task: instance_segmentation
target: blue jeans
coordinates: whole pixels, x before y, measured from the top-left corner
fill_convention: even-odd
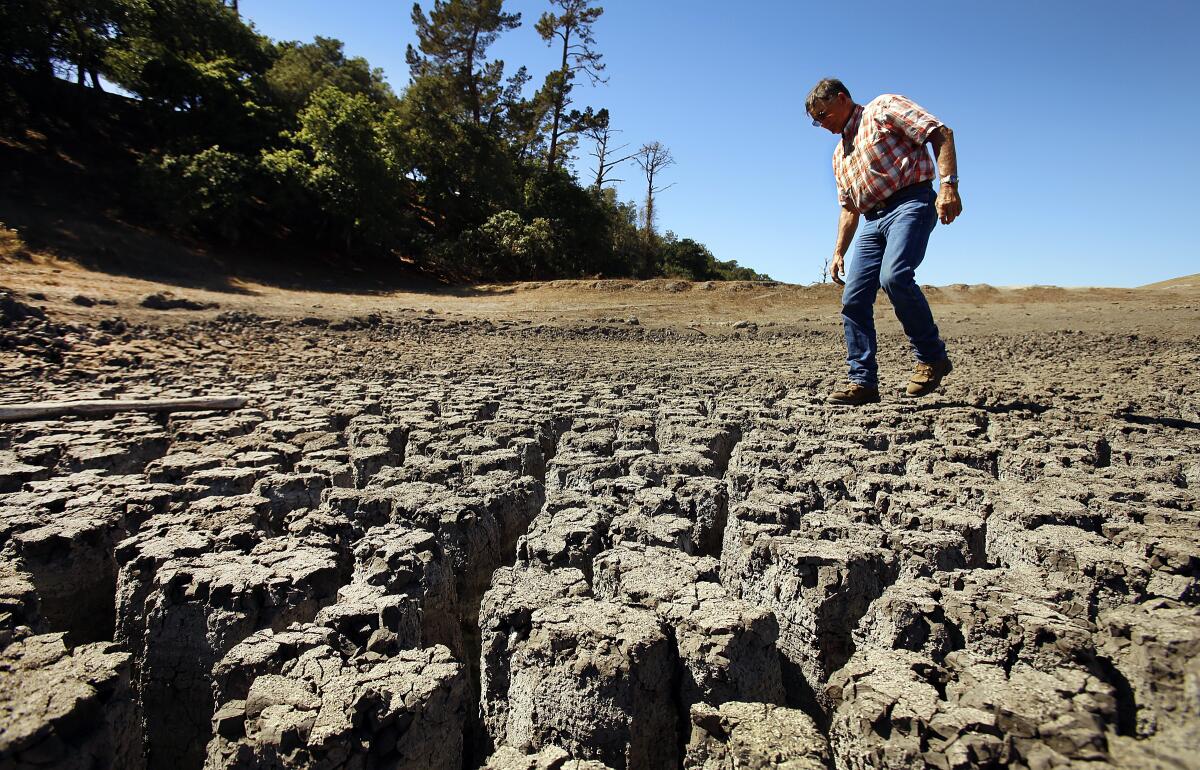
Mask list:
[[[919,361],[932,364],[946,357],[946,350],[926,299],[915,280],[915,270],[923,260],[929,237],[937,222],[936,195],[931,185],[914,185],[893,195],[882,209],[862,215],[865,221],[858,237],[853,260],[846,273],[842,314],[846,343],[850,382],[877,388],[876,335],[873,307],[880,286],[888,296]]]

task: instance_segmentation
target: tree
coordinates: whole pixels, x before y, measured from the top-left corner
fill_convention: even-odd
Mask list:
[[[408,208],[405,203],[411,196],[403,171],[406,161],[397,151],[403,145],[395,139],[397,116],[374,103],[364,94],[347,94],[332,86],[327,86],[313,93],[300,116],[300,128],[291,135],[293,148],[265,153],[263,164],[274,177],[299,179],[318,199],[322,209],[336,226],[348,250],[358,237],[370,245],[385,247],[405,234],[412,225],[403,218]]]
[[[666,167],[676,164],[668,148],[656,141],[643,145],[635,156],[635,161],[643,171],[647,181],[647,190],[644,209],[644,231],[647,237],[654,235],[655,209],[655,196],[673,185],[673,183],[664,187],[656,186],[656,179]]]
[[[625,181],[621,179],[609,178],[608,173],[618,165],[634,157],[637,153],[629,153],[613,160],[612,155],[620,153],[628,147],[627,143],[614,148],[609,146],[614,134],[620,132],[610,128],[609,115],[607,109],[602,109],[596,115],[597,120],[582,132],[593,141],[594,147],[590,155],[597,160],[595,179],[592,186],[597,191],[601,190],[606,182]]]
[[[291,115],[297,115],[304,107],[313,93],[326,86],[332,86],[347,94],[362,94],[378,105],[395,105],[396,97],[384,79],[383,70],[371,67],[363,57],[345,57],[342,41],[317,35],[312,43],[286,42],[277,44],[278,57],[265,75],[267,84],[276,101]]]
[[[427,17],[417,2],[413,6],[412,19],[418,39],[418,50],[409,45],[406,55],[413,79],[429,75],[444,75],[449,77],[460,97],[461,106],[476,125],[502,94],[503,61],[486,62],[486,52],[501,32],[516,28],[520,23],[520,13],[509,14],[502,11],[503,0],[434,0],[433,8]]]
[[[570,95],[576,73],[583,72],[589,77],[593,85],[604,80],[600,75],[606,66],[601,60],[602,56],[593,49],[595,42],[592,32],[592,25],[604,12],[603,7],[589,7],[592,0],[552,0],[552,4],[561,9],[561,14],[546,12],[537,20],[536,29],[549,46],[556,37],[562,41],[560,68],[548,74],[543,90],[550,105],[551,118],[547,159],[547,169],[553,169],[560,159],[560,144],[564,135],[577,133],[585,127],[593,116],[590,111],[566,113],[566,109],[571,104]]]
[[[154,107],[178,143],[188,143],[197,148],[219,144],[228,151],[255,151],[273,138],[278,126],[271,115],[264,76],[271,65],[276,51],[267,38],[259,35],[219,0],[138,0],[136,8],[111,44],[106,59],[106,70],[113,81]]]

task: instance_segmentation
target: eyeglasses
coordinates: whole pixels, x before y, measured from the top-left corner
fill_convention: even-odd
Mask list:
[[[816,127],[820,127],[825,118],[829,115],[830,110],[828,109],[823,110],[812,115],[812,125]]]

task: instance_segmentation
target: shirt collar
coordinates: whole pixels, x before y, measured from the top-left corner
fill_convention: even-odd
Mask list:
[[[848,119],[842,131],[843,140],[851,143],[859,128],[864,110],[863,105],[857,105]]]

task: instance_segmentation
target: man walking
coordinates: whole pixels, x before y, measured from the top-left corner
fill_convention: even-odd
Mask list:
[[[915,280],[915,270],[924,258],[928,239],[937,221],[949,224],[962,212],[952,131],[918,105],[901,95],[884,94],[864,105],[855,104],[842,81],[830,78],[819,81],[806,98],[806,110],[815,125],[841,137],[832,157],[841,211],[831,271],[832,280],[844,286],[842,311],[850,385],[829,395],[830,403],[853,405],[879,402],[873,305],[880,286],[887,294],[917,357],[917,365],[905,391],[912,398],[933,392],[953,368],[924,295]],[[851,266],[846,270],[845,255],[863,218],[865,222]],[[931,143],[937,159],[937,170],[924,144]],[[932,183],[935,173],[941,181],[936,195]]]

